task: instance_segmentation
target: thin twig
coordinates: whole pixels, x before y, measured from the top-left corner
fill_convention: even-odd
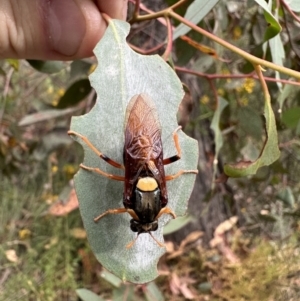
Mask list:
[[[265,98],[269,103],[270,101],[270,96],[266,82],[262,73],[262,69],[260,65],[254,65],[254,67],[258,76],[259,80],[260,80],[263,91]]]
[[[172,17],[177,20],[186,25],[192,29],[213,41],[234,52],[241,56],[252,63],[254,65],[260,65],[288,75],[296,78],[300,80],[300,72],[281,66],[257,57],[233,45],[226,41],[203,29],[192,23],[183,17],[176,13],[169,7],[165,9],[158,12],[151,13],[147,15],[139,15],[132,19],[132,22],[140,22],[153,19],[160,18],[166,16]]]
[[[280,0],[280,1],[282,4],[291,15],[296,21],[300,23],[300,17],[299,17],[293,12],[289,6],[284,0]]]
[[[235,79],[252,78],[258,80],[259,80],[258,76],[254,73],[253,72],[246,74],[209,74],[196,71],[181,67],[175,66],[175,70],[179,72],[182,72],[190,74],[209,79]],[[293,81],[289,80],[272,78],[273,77],[264,77],[265,80],[271,82],[280,82],[285,84],[289,84],[293,85],[300,86],[300,82]]]
[[[203,35],[219,44],[228,49],[236,53],[252,63],[252,64],[257,65],[261,65],[265,67],[270,68],[277,71],[294,77],[300,80],[300,72],[281,66],[277,65],[273,63],[259,58],[254,56],[243,50],[218,37],[190,22],[181,16],[176,13],[172,11],[169,11],[169,15],[175,19],[188,26],[197,32]]]
[[[181,0],[171,6],[169,8],[173,10],[174,10],[182,5],[187,2],[191,0]]]
[[[140,7],[140,0],[135,0],[135,7],[133,15],[133,18],[137,17],[139,15]]]
[[[163,53],[162,58],[166,61],[168,60],[169,56],[172,51],[173,39],[173,30],[172,25],[170,20],[166,15],[167,29],[167,45],[164,54]]]
[[[145,55],[155,52],[161,48],[165,45],[165,42],[164,42],[160,44],[159,44],[156,46],[150,49],[145,50],[138,47],[134,45],[129,43],[129,46],[134,50],[137,52]]]

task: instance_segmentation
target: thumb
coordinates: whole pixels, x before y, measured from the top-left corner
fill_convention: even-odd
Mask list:
[[[91,56],[93,48],[105,32],[107,25],[100,13],[100,11],[107,14],[112,18],[125,19],[127,12],[127,0],[25,0],[0,0],[0,58],[20,58],[50,60],[71,60]]]

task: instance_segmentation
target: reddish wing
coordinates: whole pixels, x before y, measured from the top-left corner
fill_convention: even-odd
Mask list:
[[[131,204],[130,199],[134,188],[139,177],[149,176],[153,176],[158,182],[162,197],[162,208],[167,203],[167,197],[163,159],[163,152],[161,138],[161,128],[156,108],[152,100],[146,94],[140,94],[131,99],[127,107],[125,119],[125,138],[124,153],[125,175],[124,206],[130,208]]]

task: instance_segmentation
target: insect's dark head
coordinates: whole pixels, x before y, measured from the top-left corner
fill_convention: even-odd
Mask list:
[[[147,233],[151,231],[156,231],[158,228],[158,221],[156,220],[151,223],[147,223],[143,224],[139,221],[137,221],[133,219],[131,219],[130,222],[130,227],[133,232],[137,232],[139,234],[143,233]]]
[[[144,233],[148,233],[157,244],[161,247],[165,247],[163,243],[159,242],[152,234],[151,231],[154,231],[158,229],[158,223],[156,219],[153,223],[144,224],[140,223],[140,222],[133,219],[131,219],[130,223],[130,227],[133,232],[137,232],[137,235],[135,239],[126,246],[128,249],[132,247],[138,238],[139,234]]]

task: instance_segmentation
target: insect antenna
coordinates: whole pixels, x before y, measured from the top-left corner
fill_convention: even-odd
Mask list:
[[[151,232],[147,232],[157,244],[161,247],[165,247],[165,245],[157,240],[152,234]],[[126,248],[129,249],[132,247],[138,238],[139,236],[139,234],[138,234],[135,239],[126,245]]]
[[[138,234],[135,239],[126,245],[126,248],[129,249],[132,247],[138,238],[139,234]]]
[[[157,240],[152,234],[151,232],[148,232],[149,234],[156,243],[161,247],[165,247],[165,245]]]

